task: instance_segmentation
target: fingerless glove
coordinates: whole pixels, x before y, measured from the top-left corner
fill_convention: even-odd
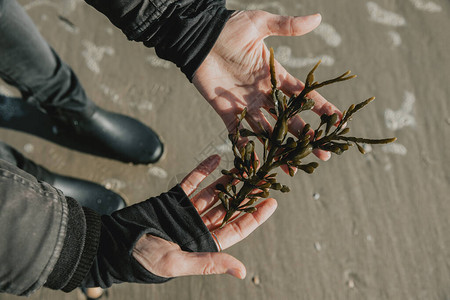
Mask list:
[[[116,212],[109,216],[102,216],[101,232],[98,253],[89,272],[83,282],[83,286],[89,287],[98,286],[105,288],[115,283],[125,282],[148,283],[159,283],[166,282],[170,278],[164,278],[153,274],[145,269],[134,258],[132,254],[136,242],[145,234],[150,234],[178,244],[183,251],[200,252],[214,252],[218,250],[209,232],[190,200],[178,184],[168,192]]]

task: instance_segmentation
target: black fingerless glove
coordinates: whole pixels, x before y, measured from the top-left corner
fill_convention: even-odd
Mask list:
[[[100,286],[105,289],[115,283],[127,282],[146,283],[161,283],[170,279],[154,275],[148,271],[137,262],[132,255],[133,248],[138,240],[145,234],[150,234],[178,244],[183,251],[200,252],[216,252],[217,248],[208,230],[191,202],[178,184],[168,192],[116,212],[110,216],[102,215],[102,225],[98,253],[89,272],[81,284],[86,287]]]

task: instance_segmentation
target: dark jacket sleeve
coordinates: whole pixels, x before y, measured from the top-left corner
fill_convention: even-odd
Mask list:
[[[226,9],[224,0],[100,0],[86,0],[86,2],[108,17],[113,24],[122,30],[129,40],[141,42],[148,47],[155,47],[157,55],[161,58],[174,62],[191,81],[195,72],[209,53],[232,12]]]

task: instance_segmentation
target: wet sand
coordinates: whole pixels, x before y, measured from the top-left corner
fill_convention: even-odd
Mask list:
[[[300,15],[321,12],[324,22],[318,30],[303,37],[272,37],[266,43],[276,49],[277,57],[290,72],[302,79],[320,56],[324,62],[316,73],[319,79],[327,79],[348,69],[359,75],[357,79],[321,90],[323,95],[343,110],[354,103],[376,95],[375,102],[355,116],[350,126],[355,135],[376,138],[396,136],[399,140],[391,146],[373,146],[364,157],[354,149],[321,165],[314,175],[298,174],[293,178],[284,175],[281,180],[292,188],[289,194],[275,194],[279,204],[277,211],[261,228],[243,242],[226,251],[243,261],[247,267],[247,278],[242,281],[223,275],[219,276],[178,278],[162,285],[121,284],[112,287],[109,299],[406,299],[450,300],[450,114],[449,109],[450,79],[450,2],[444,0],[302,1],[253,2],[233,0],[227,6],[236,9],[264,9],[274,13]],[[78,75],[88,94],[99,106],[135,117],[158,131],[167,145],[166,159],[152,166],[134,166],[73,151],[23,133],[0,129],[0,139],[12,145],[37,162],[54,171],[108,185],[126,195],[132,204],[165,191],[209,154],[218,153],[224,156],[222,167],[229,168],[231,158],[222,121],[175,66],[157,59],[153,50],[130,41],[103,16],[81,1],[61,1],[21,1],[47,40]],[[42,289],[29,299],[80,299],[78,290],[68,294]],[[15,94],[12,88],[0,83],[0,92]],[[20,298],[2,294],[0,300]]]

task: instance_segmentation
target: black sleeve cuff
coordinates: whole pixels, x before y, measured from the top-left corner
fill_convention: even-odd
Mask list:
[[[100,218],[96,213],[89,209],[80,206],[74,199],[67,197],[67,201],[69,210],[68,216],[68,220],[64,242],[59,258],[52,272],[47,279],[45,286],[52,289],[61,289],[67,293],[79,286],[81,282],[89,270],[96,254],[99,241],[100,231]]]
[[[80,286],[84,278],[85,278],[91,267],[97,252],[99,244],[101,228],[101,220],[99,215],[94,211],[83,206],[83,210],[86,218],[86,235],[85,242],[83,250],[78,266],[69,282],[61,289],[65,292],[69,292]]]

